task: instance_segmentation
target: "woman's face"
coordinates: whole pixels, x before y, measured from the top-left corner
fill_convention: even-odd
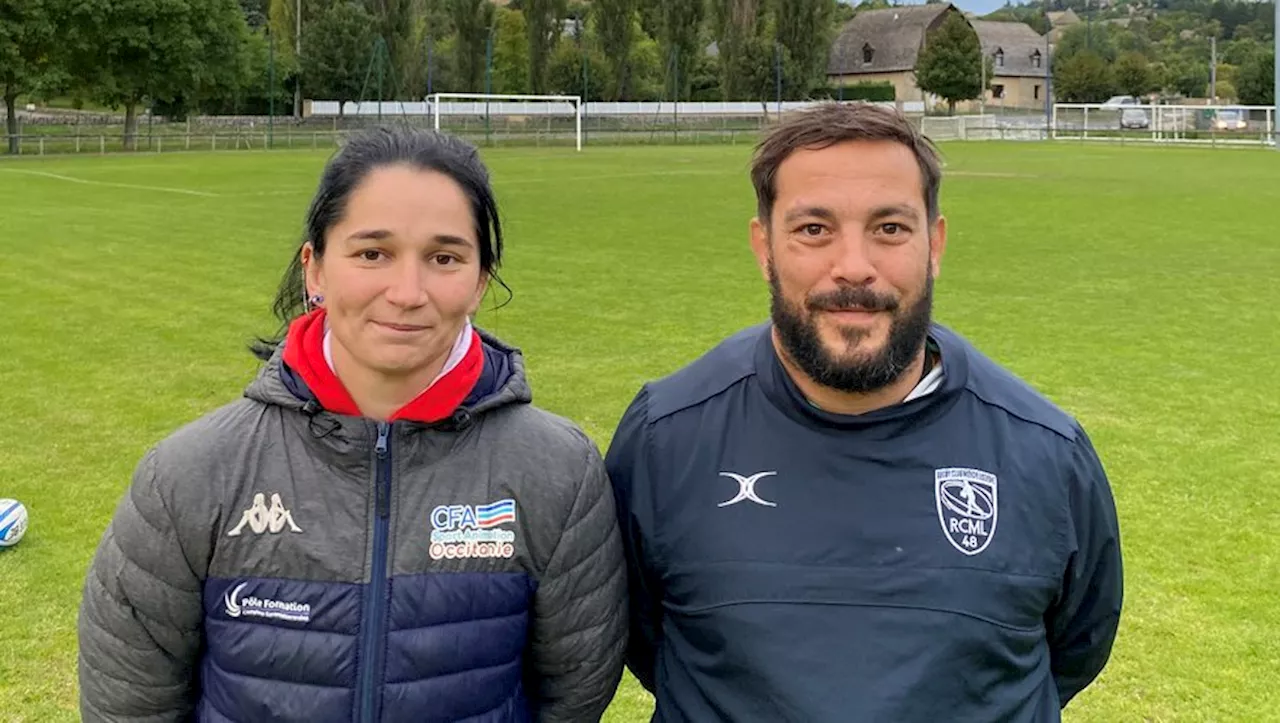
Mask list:
[[[397,164],[371,171],[349,197],[343,217],[326,232],[323,257],[317,257],[310,243],[303,246],[302,257],[309,293],[322,295],[335,347],[335,358],[360,366],[364,372],[393,377],[410,377],[438,371],[469,317],[478,309],[488,280],[480,265],[479,243],[469,201],[458,183],[442,173]]]

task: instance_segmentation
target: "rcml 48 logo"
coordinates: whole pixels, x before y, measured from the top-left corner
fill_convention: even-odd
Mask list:
[[[435,508],[430,515],[433,528],[429,553],[433,560],[476,558],[512,558],[515,553],[515,533],[499,527],[516,522],[516,502],[512,499],[506,499],[485,505],[442,505]]]

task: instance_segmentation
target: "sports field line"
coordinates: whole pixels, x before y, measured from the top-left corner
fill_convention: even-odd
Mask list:
[[[185,195],[214,198],[220,196],[220,194],[210,192],[187,189],[142,185],[85,179],[47,172],[24,169],[13,169],[7,168],[0,170],[5,172],[30,175],[81,184],[160,192],[173,193]]]
[[[676,176],[691,176],[704,175],[708,176],[723,175],[739,172],[735,170],[680,170],[565,176],[552,178],[540,177],[531,178],[504,176],[504,180],[496,180],[495,185],[499,188],[515,185],[555,184],[574,181],[590,181],[632,178]],[[224,194],[215,194],[224,197],[244,197],[310,195],[316,191],[315,186],[309,186],[305,188],[288,190],[284,189],[253,192],[244,192]]]

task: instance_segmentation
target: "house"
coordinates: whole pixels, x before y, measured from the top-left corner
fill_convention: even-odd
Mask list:
[[[835,87],[871,82],[888,82],[894,86],[897,101],[934,103],[939,101],[916,85],[915,67],[929,35],[952,14],[960,14],[975,31],[984,55],[992,60],[992,76],[986,102],[1013,108],[1043,108],[1046,89],[1045,76],[1048,50],[1045,39],[1024,23],[983,21],[970,18],[948,2],[928,5],[902,6],[860,12],[844,25],[833,44],[828,63],[828,84]]]
[[[895,87],[897,101],[908,102],[925,100],[925,95],[916,84],[914,72],[919,54],[924,45],[927,34],[941,25],[950,13],[961,12],[948,2],[928,5],[901,6],[882,9],[861,11],[845,24],[833,43],[828,63],[828,82],[833,87],[862,83],[889,82]]]
[[[991,59],[992,77],[986,96],[986,104],[1018,108],[1036,108],[1043,107],[1047,90],[1046,74],[1048,62],[1046,40],[1025,23],[970,20],[977,34],[984,57]]]

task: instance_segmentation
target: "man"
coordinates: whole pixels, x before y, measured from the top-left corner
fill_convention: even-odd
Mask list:
[[[631,645],[628,666],[656,698],[655,721],[1057,722],[1062,708],[1103,670],[1116,634],[1123,595],[1119,535],[1109,483],[1089,439],[1076,421],[931,317],[932,291],[948,236],[938,205],[940,163],[930,144],[898,113],[868,104],[828,104],[779,124],[758,147],[751,171],[759,208],[750,230],[751,246],[772,292],[772,323],[741,331],[674,375],[643,386],[620,422],[608,455],[631,573]]]

